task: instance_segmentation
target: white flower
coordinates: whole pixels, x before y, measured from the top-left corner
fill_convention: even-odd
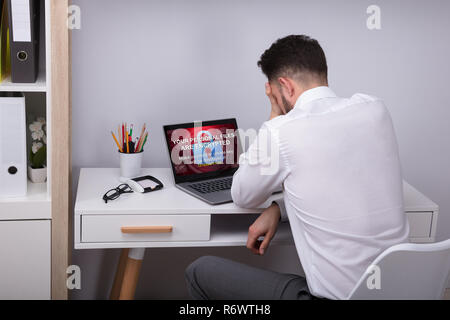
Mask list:
[[[43,124],[40,122],[36,121],[31,124],[30,124],[29,128],[31,132],[35,132],[41,130],[42,130],[42,128]]]
[[[39,142],[34,142],[32,145],[32,150],[33,154],[35,154],[43,147],[43,143]]]
[[[46,121],[45,118],[41,117],[39,118],[37,118],[37,122],[42,123],[40,124],[45,125]]]
[[[37,140],[39,140],[43,138],[44,136],[44,131],[42,130],[39,130],[32,132],[31,137],[32,135],[32,139],[36,141]]]

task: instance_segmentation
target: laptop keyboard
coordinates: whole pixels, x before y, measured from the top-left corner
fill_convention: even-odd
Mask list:
[[[195,184],[190,184],[189,187],[197,191],[198,192],[203,194],[216,192],[224,190],[228,190],[231,189],[232,181],[232,177],[228,177],[226,178],[220,179],[203,182],[193,183]]]

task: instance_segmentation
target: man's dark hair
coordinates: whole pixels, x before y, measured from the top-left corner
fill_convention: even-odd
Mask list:
[[[305,35],[292,35],[279,39],[268,49],[263,53],[258,64],[264,74],[268,77],[269,81],[275,80],[279,77],[289,77],[301,82],[313,80],[327,81],[328,69],[325,55],[323,50],[317,40],[311,38]]]

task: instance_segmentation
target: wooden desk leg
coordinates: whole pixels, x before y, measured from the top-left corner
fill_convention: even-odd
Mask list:
[[[120,291],[119,300],[130,300],[134,299],[135,292],[139,277],[141,267],[145,252],[145,248],[133,248],[129,250],[129,252],[126,261],[124,273]]]
[[[110,297],[111,300],[115,300],[119,299],[120,294],[120,290],[122,286],[123,279],[127,258],[128,258],[129,250],[128,248],[121,249],[121,253],[115,276],[114,282],[111,290]]]

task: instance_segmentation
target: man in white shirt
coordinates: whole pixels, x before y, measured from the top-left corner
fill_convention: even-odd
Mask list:
[[[256,254],[263,255],[276,232],[279,220],[289,220],[295,244],[306,278],[259,269],[217,257],[201,257],[187,268],[186,277],[191,295],[199,299],[310,299],[314,298],[347,299],[359,279],[377,256],[390,246],[407,241],[409,228],[403,209],[402,180],[396,138],[390,116],[381,99],[358,93],[349,98],[339,98],[328,86],[326,57],[318,42],[306,36],[300,35],[279,39],[262,56],[258,64],[269,81],[266,85],[266,93],[271,103],[271,119],[263,124],[257,139],[241,157],[239,170],[235,173],[231,192],[236,205],[249,208],[258,206],[282,185],[284,192],[283,200],[275,202],[261,214],[249,229],[247,247]]]

